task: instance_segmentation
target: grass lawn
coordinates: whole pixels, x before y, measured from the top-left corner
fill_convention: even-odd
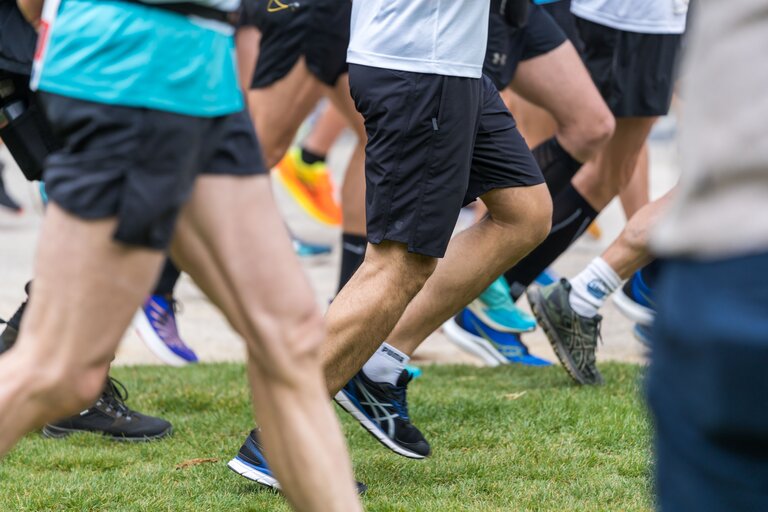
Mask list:
[[[559,367],[541,369],[514,366],[492,369],[479,369],[461,366],[427,367],[423,376],[411,385],[410,402],[413,419],[433,445],[433,457],[423,461],[407,460],[385,449],[341,410],[358,478],[370,486],[363,503],[368,511],[624,511],[652,509],[650,431],[640,394],[641,368],[633,365],[608,364],[601,366],[608,384],[601,388],[576,388]],[[138,410],[167,417],[174,423],[175,436],[163,441],[139,444],[114,443],[92,435],[78,435],[57,442],[29,434],[0,465],[0,511],[42,510],[113,511],[169,511],[288,510],[283,498],[230,472],[225,465],[252,426],[243,366],[216,364],[183,368],[153,367],[116,368],[113,373],[135,394],[128,403]],[[197,458],[218,460],[179,468],[179,464]]]

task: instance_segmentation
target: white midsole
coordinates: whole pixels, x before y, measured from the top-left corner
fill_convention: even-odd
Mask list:
[[[464,350],[480,358],[489,366],[497,366],[510,363],[490,342],[481,337],[471,334],[460,327],[453,318],[443,324],[443,331],[449,340]]]
[[[273,488],[280,489],[280,484],[275,478],[267,475],[245,464],[236,458],[232,458],[227,464],[228,468],[247,479],[268,487]]]
[[[361,412],[357,408],[346,396],[343,391],[339,391],[335,396],[335,400],[343,409],[354,417],[364,428],[378,439],[381,443],[394,452],[405,457],[415,459],[424,459],[425,457],[421,455],[403,448],[396,444],[388,437],[369,419]]]
[[[635,302],[624,293],[623,290],[618,290],[613,296],[613,301],[617,308],[624,315],[631,320],[637,323],[648,326],[652,325],[655,317],[655,312],[651,309],[640,305]]]
[[[140,309],[134,317],[132,324],[135,331],[139,337],[155,356],[159,358],[165,364],[178,367],[184,366],[189,363],[171,351],[156,334],[144,312]]]

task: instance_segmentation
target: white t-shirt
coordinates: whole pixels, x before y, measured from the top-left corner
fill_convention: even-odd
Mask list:
[[[572,0],[571,10],[574,15],[592,22],[625,31],[650,34],[682,34],[685,30],[689,0]]]
[[[490,0],[355,0],[352,7],[350,44],[348,50],[348,63],[405,71],[475,78],[481,77],[487,42],[488,23]]]

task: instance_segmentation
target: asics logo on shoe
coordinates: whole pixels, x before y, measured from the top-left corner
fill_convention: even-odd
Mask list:
[[[491,337],[483,328],[481,323],[471,318],[470,321],[475,330],[480,334],[480,336],[490,343],[497,349],[507,358],[514,357],[520,357],[524,355],[520,347],[509,346],[500,344]]]
[[[402,363],[404,360],[403,356],[400,355],[394,352],[387,347],[382,347],[381,351],[399,362]]]
[[[598,279],[596,279],[588,283],[587,287],[587,291],[597,299],[603,299],[608,293],[607,287],[605,283]]]
[[[372,415],[371,419],[384,430],[384,423],[387,422],[386,431],[389,438],[394,438],[395,434],[395,425],[394,420],[400,416],[396,412],[390,413],[389,409],[394,409],[394,405],[384,402],[378,401],[363,385],[355,384],[361,395],[360,405],[369,407]]]

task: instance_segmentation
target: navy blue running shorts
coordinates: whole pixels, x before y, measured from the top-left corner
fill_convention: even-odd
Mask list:
[[[190,194],[197,174],[210,174],[246,176],[266,173],[258,143],[250,118],[245,111],[215,118],[200,118],[147,109],[100,104],[48,93],[39,93],[54,132],[63,145],[48,157],[45,170],[46,188],[49,200],[81,219],[99,219],[115,217],[119,221],[113,238],[122,243],[162,250],[170,243],[178,213]]]
[[[499,90],[506,88],[512,81],[519,63],[547,53],[559,47],[569,39],[565,33],[547,11],[540,6],[532,3],[529,8],[529,18],[527,23],[524,27],[517,29],[510,27],[496,11],[492,11],[489,21],[489,34],[484,69],[484,73],[491,78]]]
[[[537,185],[544,182],[542,174],[491,80],[486,77],[478,79],[407,72],[350,64],[350,87],[357,109],[364,117],[368,140],[366,147],[366,205],[368,242],[376,244],[386,240],[407,244],[409,252],[435,257],[443,257],[462,206],[494,189]]]

